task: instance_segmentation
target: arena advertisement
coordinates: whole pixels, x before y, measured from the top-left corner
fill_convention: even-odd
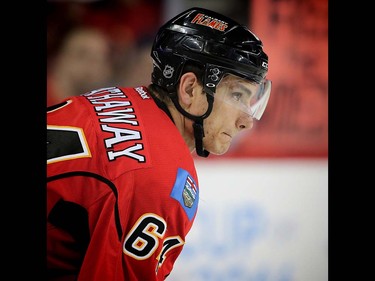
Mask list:
[[[261,160],[240,160],[227,161],[198,161],[197,168],[200,173],[200,201],[196,221],[186,240],[184,249],[170,277],[170,281],[294,281],[328,281],[328,168],[326,159],[304,160],[299,159]]]
[[[262,40],[269,58],[269,72],[268,77],[272,82],[272,91],[268,106],[260,121],[255,121],[253,129],[245,133],[239,138],[226,156],[231,157],[319,157],[323,158],[328,157],[328,0],[309,0],[303,1],[291,0],[252,0],[249,6],[249,25],[252,29]]]

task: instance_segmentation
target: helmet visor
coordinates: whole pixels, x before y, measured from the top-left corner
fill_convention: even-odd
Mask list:
[[[260,120],[268,103],[270,95],[271,89],[271,80],[265,79],[260,83],[256,83],[240,77],[230,74],[224,77],[218,84],[214,95],[215,99],[218,99],[226,103],[247,114],[253,118]]]

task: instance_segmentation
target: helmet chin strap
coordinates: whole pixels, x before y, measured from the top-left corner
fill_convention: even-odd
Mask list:
[[[203,144],[204,131],[203,124],[203,120],[208,117],[212,110],[213,106],[214,97],[212,95],[206,94],[208,105],[207,111],[202,115],[200,116],[193,115],[185,111],[181,106],[178,101],[178,97],[175,93],[171,98],[175,106],[181,114],[190,119],[194,121],[193,125],[195,142],[196,154],[202,157],[208,157],[209,153],[208,151],[204,149]]]
[[[197,154],[198,155],[202,157],[208,157],[209,153],[208,151],[203,148],[203,140],[204,134],[203,123],[203,119],[198,120],[194,121],[193,125],[195,141],[196,152]]]

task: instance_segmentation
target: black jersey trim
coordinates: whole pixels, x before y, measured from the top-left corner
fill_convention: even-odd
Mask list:
[[[115,223],[118,235],[119,240],[121,243],[122,235],[123,233],[121,224],[120,219],[118,204],[118,194],[116,186],[109,180],[108,179],[101,176],[100,175],[89,172],[83,171],[75,171],[73,172],[69,172],[53,176],[47,178],[47,182],[58,180],[63,178],[67,178],[77,176],[81,176],[94,178],[102,182],[108,186],[112,191],[114,193],[115,199],[114,213],[115,217]]]
[[[156,96],[150,91],[150,94],[155,102],[156,105],[162,110],[166,113],[173,123],[174,123],[173,117],[172,116],[166,104]]]

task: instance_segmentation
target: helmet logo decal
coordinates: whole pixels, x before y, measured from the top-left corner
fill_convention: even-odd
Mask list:
[[[174,68],[172,66],[166,65],[163,71],[163,75],[164,77],[169,79],[170,78],[172,77],[174,72]]]
[[[191,22],[192,23],[194,23],[212,28],[220,31],[224,31],[228,28],[228,24],[225,22],[215,18],[213,18],[204,14],[200,13],[198,13]]]
[[[212,74],[208,75],[208,79],[209,79],[213,82],[217,82],[219,80],[219,76],[221,73],[221,71],[217,68],[212,68],[208,71]],[[215,83],[211,83],[210,82],[206,83],[206,86],[211,88],[214,87],[215,87]]]

